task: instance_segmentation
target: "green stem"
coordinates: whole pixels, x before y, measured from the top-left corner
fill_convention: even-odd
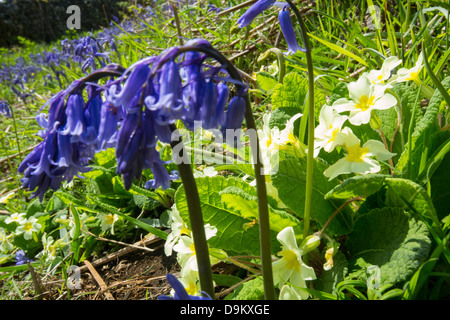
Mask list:
[[[297,7],[293,4],[291,0],[287,0],[290,6],[293,10],[299,22],[301,33],[306,51],[305,53],[307,62],[308,75],[309,89],[308,93],[309,97],[308,126],[308,143],[307,164],[306,181],[305,200],[304,221],[303,238],[308,237],[310,223],[312,196],[313,175],[314,165],[314,134],[315,126],[314,93],[314,75],[313,66],[310,43],[306,28],[301,15]]]
[[[197,261],[201,290],[205,292],[214,300],[214,287],[212,277],[212,272],[208,246],[205,232],[200,199],[196,183],[190,163],[182,140],[178,141],[180,142],[174,141],[170,142],[173,149],[178,149],[178,144],[181,144],[183,152],[183,159],[178,159],[177,164],[179,172],[185,191],[189,214],[189,218],[193,239]],[[176,130],[175,124],[171,126],[172,132]]]
[[[248,129],[255,131],[255,139],[250,139],[251,148],[256,156],[256,160],[254,164],[254,171],[257,188],[259,215],[260,248],[261,254],[263,280],[264,284],[264,292],[266,300],[275,300],[275,292],[273,282],[272,259],[271,254],[270,231],[270,227],[268,205],[266,183],[263,173],[263,166],[261,162],[259,140],[256,133],[256,125],[254,120],[250,101],[248,95],[246,95],[246,108],[245,117]]]

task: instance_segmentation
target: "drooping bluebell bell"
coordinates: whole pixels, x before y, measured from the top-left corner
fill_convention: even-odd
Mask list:
[[[249,8],[237,21],[240,28],[243,28],[250,24],[257,16],[270,7],[277,1],[274,0],[259,0]]]
[[[238,20],[239,27],[242,28],[248,25],[260,14],[267,9],[273,5],[282,9],[279,14],[279,22],[284,36],[288,45],[288,51],[285,53],[288,55],[294,54],[298,51],[304,51],[306,50],[299,46],[296,37],[295,33],[290,16],[289,11],[289,4],[284,2],[277,2],[273,0],[259,0],[248,9]]]
[[[292,23],[289,11],[289,5],[285,5],[279,13],[279,23],[285,38],[288,45],[288,52],[285,54],[290,55],[295,53],[298,51],[304,51],[306,50],[299,46]]]
[[[210,296],[207,294],[202,292],[203,296],[197,296],[189,295],[181,282],[173,275],[169,273],[166,275],[166,279],[175,291],[173,297],[172,296],[162,295],[158,296],[158,300],[212,300]]]

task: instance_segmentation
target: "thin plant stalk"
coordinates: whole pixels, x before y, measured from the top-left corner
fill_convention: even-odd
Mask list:
[[[187,159],[187,153],[182,140],[178,141],[180,142],[174,141],[170,142],[173,149],[178,148],[178,144],[182,144],[183,155],[183,159],[178,159],[177,164],[180,177],[184,187],[189,214],[189,218],[193,239],[199,272],[199,277],[201,289],[202,291],[207,293],[214,300],[214,287],[212,277],[212,271],[204,225],[204,223],[198,190],[190,163]],[[176,131],[176,126],[172,124],[172,132]]]
[[[303,238],[307,237],[309,233],[311,211],[313,178],[314,162],[314,138],[315,122],[314,99],[314,75],[313,66],[310,43],[306,28],[303,21],[301,14],[296,6],[292,2],[291,0],[286,0],[294,12],[299,23],[304,46],[306,51],[305,53],[307,62],[308,78],[309,88],[308,95],[309,99],[308,108],[308,145],[307,162],[306,183],[305,198],[304,219]]]

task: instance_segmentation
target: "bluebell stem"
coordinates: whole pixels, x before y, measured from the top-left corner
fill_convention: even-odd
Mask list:
[[[181,282],[173,275],[169,273],[169,274],[165,275],[167,280],[174,290],[175,291],[173,297],[172,296],[162,295],[158,296],[158,300],[212,300],[210,296],[206,293],[201,292],[205,295],[203,296],[197,296],[189,295]]]

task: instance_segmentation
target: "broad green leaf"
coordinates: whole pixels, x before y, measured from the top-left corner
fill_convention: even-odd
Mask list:
[[[256,278],[248,281],[239,286],[232,294],[226,296],[224,300],[264,300],[264,284],[263,280],[259,277]]]
[[[285,128],[287,121],[291,119],[292,117],[300,112],[298,108],[288,107],[280,107],[272,111],[269,122],[269,128],[278,127],[280,131],[281,130]],[[294,124],[294,133],[297,133],[299,128],[300,120],[301,119],[297,119]]]
[[[431,244],[429,237],[429,232],[425,223],[415,216],[407,213],[400,208],[388,208],[375,209],[359,217],[355,222],[354,228],[346,244],[351,258],[351,262],[355,263],[357,259],[363,259],[365,263],[379,266],[381,271],[381,276],[384,284],[394,284],[408,279],[427,258]]]
[[[343,181],[342,183],[331,190],[325,195],[325,199],[350,199],[357,196],[366,197],[378,191],[383,185],[386,178],[390,176],[386,175],[376,174],[368,174],[366,175],[361,175],[352,177]]]
[[[260,88],[269,94],[272,94],[273,90],[278,83],[278,81],[275,77],[270,74],[266,72],[258,72],[256,75],[256,80]]]
[[[280,161],[278,171],[271,177],[273,184],[277,189],[280,200],[293,211],[299,217],[303,219],[306,183],[306,159],[287,159]],[[311,213],[311,219],[316,220],[319,224],[323,226],[329,218],[339,207],[342,201],[326,200],[324,196],[338,184],[336,180],[330,181],[323,175],[323,171],[329,166],[319,160],[315,160],[314,167],[314,174],[312,197],[313,209]],[[346,207],[332,221],[327,230],[341,235],[349,232],[352,227],[352,217],[349,211],[350,209]]]
[[[387,189],[386,196],[386,205],[392,207],[397,207],[414,212],[426,219],[428,219],[438,225],[439,225],[439,221],[437,217],[436,211],[430,198],[426,191],[419,185],[411,180],[400,178],[394,178],[388,177],[385,181],[389,188]]]
[[[220,192],[221,198],[226,207],[241,214],[241,216],[247,219],[258,219],[258,206],[257,197],[246,193],[242,189],[235,187],[229,187]],[[294,228],[295,234],[300,236],[302,233],[300,222],[296,217],[282,210],[274,209],[269,203],[269,211],[270,229],[275,232],[278,233],[285,228],[290,226]],[[245,226],[252,227],[252,223]]]
[[[240,254],[260,255],[259,234],[258,224],[252,225],[255,221],[247,214],[228,208],[222,200],[220,192],[229,187],[236,187],[251,195],[256,196],[256,189],[242,180],[231,177],[216,176],[214,177],[202,177],[196,179],[204,222],[204,224],[209,224],[217,228],[217,235],[208,240],[209,247],[222,249],[229,253],[233,252]],[[175,202],[181,217],[189,225],[189,214],[184,187],[182,184],[178,189],[175,195]],[[280,246],[276,238],[276,233],[272,232],[272,248],[274,255]]]
[[[307,94],[308,90],[308,80],[300,75],[301,74],[295,72],[291,72],[284,77],[283,83],[277,84],[273,90],[273,93],[271,97],[272,101],[272,110],[275,110],[276,108],[283,107],[296,108],[302,111]]]

